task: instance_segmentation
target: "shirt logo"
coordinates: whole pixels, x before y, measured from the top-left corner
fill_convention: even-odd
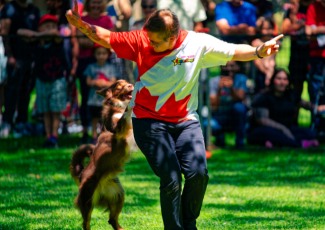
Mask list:
[[[186,56],[179,58],[176,57],[174,60],[171,61],[174,63],[174,66],[179,65],[183,64],[181,63],[191,62],[191,64],[194,60],[195,59],[190,57],[194,57],[194,55],[190,56]]]

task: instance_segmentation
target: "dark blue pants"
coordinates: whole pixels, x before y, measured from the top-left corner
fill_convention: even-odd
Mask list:
[[[153,119],[142,119],[132,118],[133,125],[134,137],[138,146],[147,159],[148,162],[154,172],[160,179],[160,197],[161,209],[165,230],[196,230],[196,220],[200,213],[204,196],[209,178],[207,168],[204,142],[201,127],[199,121],[185,121],[179,124],[175,124]],[[185,185],[182,194],[182,173],[185,178]]]
[[[310,140],[315,139],[315,134],[311,131],[309,129],[293,126],[289,129],[295,138],[295,140],[293,140],[288,137],[282,132],[279,130],[269,127],[265,126],[261,126],[255,128],[251,131],[248,133],[247,138],[248,143],[253,144],[261,145],[265,145],[265,141],[269,141],[273,144],[280,147],[284,146],[289,147],[302,147],[301,141],[304,140]]]
[[[27,60],[16,60],[18,64],[17,70],[12,67],[14,66],[7,65],[8,79],[7,83],[5,87],[4,99],[4,104],[5,110],[3,116],[3,121],[12,124],[15,111],[18,110],[18,115],[15,122],[20,124],[20,122],[25,123],[28,121],[28,108],[30,99],[30,95],[35,85],[35,80],[36,80],[35,76],[32,76],[32,70],[31,61]]]
[[[246,114],[247,110],[245,105],[242,103],[238,102],[238,103],[233,104],[230,109],[226,112],[222,112],[218,111],[212,113],[212,118],[216,120],[218,124],[222,128],[216,128],[218,129],[213,128],[216,126],[211,126],[212,130],[212,134],[216,137],[216,144],[223,144],[225,140],[224,133],[225,132],[231,132],[235,131],[236,133],[236,145],[242,145],[244,142],[245,132]]]
[[[79,112],[82,126],[84,127],[88,127],[90,121],[90,117],[87,104],[90,87],[87,85],[86,80],[87,76],[84,76],[83,73],[86,69],[89,64],[96,62],[96,60],[92,55],[91,57],[81,58],[78,61],[78,66],[76,72],[76,74],[79,79],[80,85],[81,101],[81,105],[79,109]]]
[[[310,67],[308,85],[308,92],[310,97],[310,101],[315,104],[317,94],[319,89],[321,88],[321,79],[319,78],[323,78],[323,81],[325,81],[324,71],[325,65],[325,59],[320,57],[310,57]],[[319,104],[321,105],[325,104],[325,98],[323,95],[320,99]]]

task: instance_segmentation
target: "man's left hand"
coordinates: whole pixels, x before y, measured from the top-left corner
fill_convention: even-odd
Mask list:
[[[277,41],[283,37],[283,34],[282,34],[266,42],[257,49],[258,55],[261,57],[265,57],[270,56],[274,54],[278,53],[279,49],[279,45],[277,45]]]

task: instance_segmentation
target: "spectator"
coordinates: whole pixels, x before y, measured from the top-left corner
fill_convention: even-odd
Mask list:
[[[308,89],[311,102],[315,104],[317,93],[321,86],[321,82],[324,81],[325,71],[325,35],[323,35],[325,32],[325,0],[321,0],[315,2],[308,7],[306,19],[306,35],[319,35],[317,36],[311,36],[310,39],[311,40],[310,45],[310,53],[309,51],[310,59],[310,70],[309,75],[310,77],[308,83]],[[319,102],[321,104],[325,104],[325,98],[323,95]]]
[[[69,119],[73,120],[78,112],[78,92],[75,79],[76,75],[76,71],[78,64],[78,58],[79,48],[77,38],[75,37],[76,33],[76,28],[70,25],[67,20],[65,16],[66,11],[70,9],[70,0],[47,0],[47,9],[49,14],[54,15],[58,18],[58,26],[61,36],[67,37],[63,39],[63,44],[65,53],[65,57],[68,67],[69,72],[66,74],[67,86],[67,107],[62,120],[62,133],[68,133],[67,127],[67,123]],[[83,9],[83,4],[78,0],[78,9]]]
[[[216,138],[216,145],[221,147],[225,146],[224,132],[236,131],[236,147],[244,147],[244,132],[246,117],[246,106],[242,103],[248,90],[246,86],[247,77],[242,74],[238,74],[239,66],[236,61],[228,61],[227,66],[221,68],[221,76],[210,79],[210,100],[212,111],[212,120],[211,125],[212,129],[212,133]]]
[[[89,141],[88,130],[89,119],[88,114],[87,99],[88,101],[89,88],[86,82],[86,78],[83,74],[88,65],[92,63],[96,62],[93,52],[94,42],[88,38],[83,36],[83,34],[77,29],[78,40],[79,46],[79,56],[77,72],[78,79],[79,77],[82,100],[81,99],[80,114],[81,121],[83,128],[83,136],[81,139],[81,143],[86,143]],[[85,0],[84,8],[86,15],[81,17],[83,21],[87,22],[87,23],[103,27],[103,28],[113,30],[114,26],[109,16],[102,15],[103,12],[105,12],[105,1],[101,0]]]
[[[151,14],[157,10],[157,1],[155,0],[142,0],[141,3],[141,5],[142,11],[145,17],[144,18],[140,20],[135,22],[132,28],[132,30],[139,30],[143,29],[144,24]]]
[[[203,6],[206,13],[207,19],[203,21],[202,20],[202,25],[204,29],[203,32],[208,31],[206,32],[211,32],[215,34],[216,33],[215,28],[215,22],[214,24],[215,18],[215,10],[216,4],[211,0],[201,0],[201,2]]]
[[[239,0],[232,0],[230,1],[224,1],[216,6],[215,11],[216,17],[215,21],[217,26],[223,36],[224,35],[236,36],[238,37],[228,38],[226,40],[236,43],[240,42],[240,40],[243,40],[243,37],[238,35],[255,35],[256,12],[256,8],[251,4],[247,2]]]
[[[296,147],[301,147],[306,148],[314,146],[318,146],[318,142],[311,130],[295,126],[294,118],[295,114],[295,110],[297,106],[310,110],[314,109],[312,103],[302,100],[298,94],[293,90],[289,88],[290,82],[288,75],[285,71],[280,69],[281,70],[275,70],[270,82],[269,90],[257,96],[252,105],[254,109],[254,118],[248,133],[247,141],[251,144],[265,145],[267,147],[279,146]],[[325,110],[325,106],[318,106],[318,112]]]
[[[89,108],[92,126],[92,143],[96,145],[97,139],[97,125],[101,116],[101,112],[102,108],[103,98],[95,93],[95,91],[101,89],[99,88],[108,87],[117,81],[116,80],[118,75],[115,67],[111,64],[107,63],[107,60],[110,53],[109,49],[98,46],[94,49],[94,55],[96,59],[96,63],[89,64],[85,71],[83,75],[87,76],[87,84],[90,88],[89,96],[88,99],[87,104]]]
[[[196,32],[202,30],[203,26],[202,22],[206,20],[207,18],[204,7],[203,6],[200,0],[190,0],[192,1],[184,0],[175,1],[171,0],[158,0],[158,7],[157,5],[158,10],[163,9],[169,9],[175,13],[178,17],[180,23],[180,27],[184,30],[193,30]]]
[[[256,14],[257,18],[262,17],[274,18],[273,17],[273,6],[272,1],[264,0],[247,0],[247,2],[248,2],[255,6],[256,10]]]
[[[132,14],[132,3],[134,3],[134,0],[130,1],[131,0],[113,0],[108,3],[107,12],[110,17],[112,17],[113,23],[114,21],[115,29],[118,33],[119,32],[129,31],[129,20]]]
[[[37,105],[37,112],[43,114],[46,133],[46,140],[43,145],[44,148],[53,148],[57,147],[58,137],[58,131],[60,124],[60,114],[65,109],[66,101],[66,80],[64,76],[67,70],[67,63],[65,59],[63,42],[58,29],[58,20],[56,16],[48,14],[46,14],[41,17],[38,28],[38,32],[34,32],[29,30],[19,29],[17,33],[23,36],[33,37],[46,36],[40,39],[36,51],[35,71],[36,81]]]
[[[256,67],[255,86],[255,92],[260,92],[266,88],[269,84],[274,71],[275,65],[275,56],[277,55],[273,55],[262,59],[257,59],[253,61]],[[261,45],[265,42],[271,39],[274,32],[275,24],[271,18],[266,18],[262,17],[257,20],[257,33],[262,35],[261,37],[256,39],[252,41],[252,46],[256,46],[257,47]]]
[[[5,55],[5,54],[2,37],[0,37],[0,127],[2,123],[2,115],[3,97],[3,92],[6,76],[7,78],[6,66],[7,58]],[[0,1],[0,19],[1,17],[1,12],[5,4],[7,4],[7,1],[1,0]],[[1,32],[1,23],[0,25],[0,34]]]
[[[13,123],[14,114],[17,108],[18,115],[15,120],[15,127],[13,131],[14,137],[19,137],[23,135],[28,118],[28,107],[30,98],[30,94],[35,84],[35,79],[31,74],[32,58],[35,52],[35,48],[34,44],[19,37],[13,37],[4,41],[6,55],[8,58],[7,70],[8,76],[8,80],[5,89],[5,99],[4,104],[5,110],[3,116],[3,122],[0,133],[0,137],[8,137]],[[27,29],[35,31],[37,30],[40,14],[39,9],[25,0],[14,0],[4,6],[1,12],[1,34],[6,35],[10,34],[15,35],[19,29]]]
[[[303,83],[306,79],[308,71],[309,44],[309,42],[306,38],[305,33],[305,26],[307,10],[309,5],[315,1],[313,0],[291,0],[291,6],[285,14],[284,19],[282,23],[282,27],[283,33],[291,35],[290,61],[289,68],[291,78],[290,80],[299,96],[302,94],[303,88]]]

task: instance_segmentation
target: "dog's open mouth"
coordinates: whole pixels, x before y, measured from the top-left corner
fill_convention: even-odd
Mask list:
[[[133,90],[128,93],[124,95],[124,98],[128,100],[131,100],[132,98],[132,96]]]

